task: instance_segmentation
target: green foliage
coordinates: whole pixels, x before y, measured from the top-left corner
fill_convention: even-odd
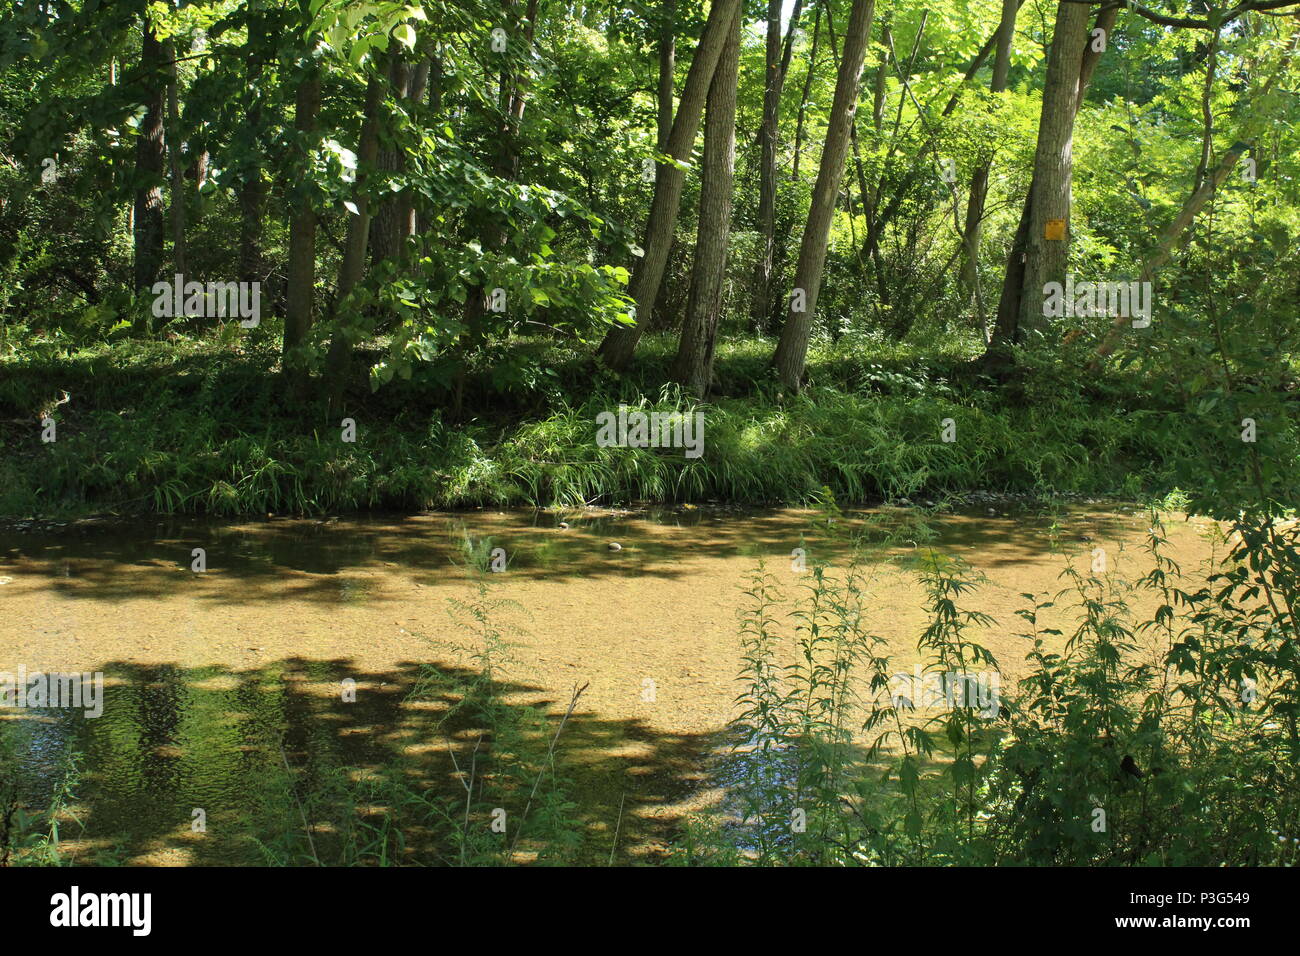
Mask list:
[[[1159,493],[1196,484],[1186,446],[1161,439],[1182,430],[1183,411],[1172,403],[1129,413],[1139,383],[1113,383],[1093,397],[1057,366],[1046,366],[1027,379],[1028,404],[1002,405],[1000,396],[931,384],[915,375],[915,360],[908,352],[866,364],[851,347],[820,347],[810,359],[816,385],[803,394],[723,397],[702,406],[670,387],[650,398],[630,384],[592,386],[582,362],[533,341],[531,361],[556,373],[500,399],[490,369],[466,381],[467,404],[475,420],[455,428],[427,405],[442,391],[437,379],[418,375],[371,395],[357,391],[344,411],[359,424],[356,444],[341,441],[340,415],[327,419],[319,407],[283,405],[272,369],[277,356],[257,338],[232,347],[178,338],[162,346],[124,342],[72,351],[52,346],[46,360],[0,358],[0,469],[6,476],[0,513],[36,514],[103,509],[227,515],[529,503],[537,505],[716,499],[800,503],[812,500],[823,485],[844,502],[990,489],[1016,492]],[[596,416],[621,404],[648,411],[704,412],[704,455],[690,460],[678,449],[601,448],[595,444]],[[718,356],[719,374],[740,383],[756,373],[751,364],[762,343],[739,343]],[[39,422],[46,411],[58,421],[58,441],[41,444]],[[952,417],[960,440],[944,444],[939,423]]]
[[[48,803],[39,809],[33,809],[20,793],[23,779],[11,734],[7,728],[0,736],[0,866],[64,866],[73,863],[60,848],[61,829],[68,819],[80,826],[80,822],[70,807],[75,800],[74,790],[80,778],[78,754],[70,751],[52,778],[53,784]]]
[[[1299,813],[1295,724],[1297,685],[1290,599],[1297,558],[1295,528],[1252,537],[1246,530],[1208,587],[1183,591],[1180,570],[1165,556],[1161,518],[1153,512],[1149,543],[1150,571],[1138,581],[1066,568],[1075,628],[1068,636],[1040,624],[1040,614],[1057,602],[1027,593],[1021,610],[1029,671],[1011,694],[972,695],[964,678],[939,715],[917,713],[919,701],[892,690],[894,664],[870,626],[870,591],[857,562],[837,574],[816,567],[804,598],[787,608],[767,573],[755,572],[741,629],[745,665],[728,780],[733,794],[721,816],[692,822],[678,851],[678,862],[743,861],[761,865],[1287,865],[1293,862]],[[950,678],[998,665],[966,630],[996,622],[962,606],[978,582],[958,560],[927,550],[916,567],[927,590],[930,623],[916,643],[927,669]],[[1151,619],[1134,622],[1129,599],[1138,591],[1152,591],[1160,601]],[[783,667],[777,662],[786,620],[794,621],[795,663]]]

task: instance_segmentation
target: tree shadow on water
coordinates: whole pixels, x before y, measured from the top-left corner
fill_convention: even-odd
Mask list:
[[[606,720],[576,704],[550,756],[546,753],[569,704],[535,686],[499,679],[493,683],[499,728],[487,727],[469,704],[485,675],[471,668],[405,662],[388,671],[361,671],[348,659],[317,660],[293,656],[250,670],[105,662],[105,693],[99,718],[72,709],[0,710],[0,733],[13,760],[0,762],[0,787],[13,783],[29,808],[47,807],[71,755],[80,767],[61,829],[63,860],[76,864],[219,865],[447,864],[546,861],[589,863],[653,861],[674,838],[677,815],[672,807],[696,789],[714,735],[663,734],[637,719]],[[529,739],[511,738],[511,746],[535,754],[522,785],[504,766],[519,754],[495,753],[507,744],[500,726],[519,716]],[[544,845],[557,816],[562,818],[563,846]],[[503,811],[504,833],[494,832],[492,810]]]
[[[741,515],[693,511],[635,516],[569,517],[570,528],[560,529],[558,515],[527,510],[317,519],[234,521],[194,519],[81,526],[54,534],[0,534],[0,568],[15,596],[47,589],[66,601],[162,601],[182,596],[216,606],[295,601],[329,605],[359,601],[377,606],[409,600],[412,587],[427,589],[471,581],[498,547],[506,565],[500,582],[587,582],[605,578],[675,580],[701,573],[682,558],[788,561],[793,548],[804,547],[832,564],[847,561],[856,535],[869,544],[893,535],[889,550],[898,555],[929,541],[917,532],[927,527],[937,549],[970,554],[973,563],[989,569],[1039,561],[1050,551],[1050,518],[1034,513],[914,515],[904,509],[885,509],[866,524],[867,512],[848,513],[833,535],[815,512],[757,510]],[[1063,516],[1067,549],[1088,551],[1094,540],[1105,542],[1141,535],[1135,519],[1098,511]],[[192,573],[193,548],[204,548],[205,574]]]

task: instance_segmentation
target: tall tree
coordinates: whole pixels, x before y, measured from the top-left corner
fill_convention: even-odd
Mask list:
[[[415,195],[412,189],[404,188],[396,196],[396,213],[397,229],[400,241],[397,247],[399,251],[404,246],[405,242],[417,233],[417,224]],[[408,104],[417,104],[424,98],[429,81],[433,59],[426,57],[414,68],[407,89],[406,100]],[[406,169],[405,154],[402,154],[401,169]]]
[[[1073,129],[1079,94],[1080,72],[1088,34],[1089,8],[1081,4],[1063,2],[1059,4],[1045,79],[1029,201],[1030,212],[1025,250],[1025,269],[1021,298],[1020,319],[1024,332],[1040,328],[1043,320],[1041,310],[1043,285],[1050,281],[1063,281],[1069,256],[1071,199],[1073,164]]]
[[[169,209],[173,248],[172,262],[175,273],[187,275],[185,186],[184,171],[181,152],[179,75],[177,65],[177,49],[174,39],[170,38],[162,44],[162,54],[167,65],[167,145],[170,179]]]
[[[410,233],[409,216],[397,195],[391,193],[384,198],[376,201],[371,241],[374,261],[378,263],[398,255]],[[393,51],[389,59],[388,79],[392,96],[398,102],[393,104],[388,115],[391,121],[400,104],[410,96],[413,69],[398,51]],[[376,168],[385,173],[401,172],[405,166],[405,156],[393,141],[395,130],[390,124],[382,138],[387,141],[379,150]]]
[[[143,32],[140,59],[140,87],[146,112],[140,124],[136,148],[133,243],[134,247],[134,285],[137,290],[149,289],[158,279],[162,265],[165,233],[162,188],[165,156],[164,117],[166,87],[165,58],[153,24],[146,13],[142,26]]]
[[[855,118],[860,78],[870,35],[875,0],[854,0],[846,32],[822,156],[801,244],[789,309],[773,359],[780,382],[796,391],[801,384],[835,207],[850,142],[850,130]]]
[[[799,171],[803,148],[803,134],[805,126],[805,118],[813,81],[817,65],[817,57],[823,5],[819,3],[816,9],[813,33],[799,106],[796,115],[796,125],[794,141],[791,180],[798,183],[800,177]]]
[[[977,291],[977,271],[982,225],[992,159],[990,154],[980,162],[972,174],[963,232],[963,255],[960,279],[962,287],[970,292]],[[1020,0],[1002,0],[1002,10],[997,36],[990,88],[993,95],[1006,91],[1010,70],[1010,57]]]
[[[759,133],[761,153],[759,199],[757,215],[758,251],[752,281],[750,312],[752,324],[757,330],[765,327],[770,310],[770,288],[773,268],[777,179],[777,152],[781,95],[788,70],[793,39],[801,12],[802,0],[796,0],[789,23],[787,41],[782,52],[781,19],[782,0],[768,0],[763,115]]]
[[[267,271],[264,267],[262,242],[267,202],[267,187],[260,159],[264,93],[265,49],[268,40],[267,15],[258,2],[249,5],[244,63],[246,111],[251,142],[250,159],[239,188],[238,199],[240,214],[238,273],[242,282],[265,281]]]
[[[714,0],[688,73],[669,137],[667,153],[677,162],[658,165],[653,199],[642,242],[643,255],[633,274],[629,289],[636,311],[634,324],[616,326],[606,334],[599,351],[600,358],[609,368],[623,370],[630,362],[644,327],[657,300],[673,236],[686,174],[678,164],[686,164],[690,158],[714,71],[728,37],[740,0]]]
[[[660,151],[666,150],[672,127],[676,60],[676,16],[677,0],[664,0],[662,6],[658,56],[657,117],[658,125],[657,146]]]
[[[1042,328],[1041,308],[1044,283],[1062,279],[1069,252],[1069,219],[1073,163],[1072,146],[1073,125],[1104,45],[1099,48],[1088,37],[1088,6],[1066,1],[1058,4],[1057,19],[1048,61],[1033,172],[1017,230],[1010,245],[993,336],[980,363],[996,369],[1010,362],[1010,345],[1021,341],[1029,330]],[[1096,26],[1109,32],[1117,14],[1113,8],[1099,13]],[[1048,239],[1048,222],[1055,220],[1051,235],[1061,237]]]
[[[302,382],[302,368],[295,351],[304,343],[312,322],[315,274],[317,215],[308,196],[301,196],[290,217],[285,324],[283,347],[285,372]],[[294,127],[305,150],[315,138],[322,86],[321,66],[308,55],[296,90]]]
[[[733,27],[718,63],[709,91],[705,124],[699,221],[687,311],[672,372],[672,377],[701,398],[707,391],[711,381],[716,331],[722,310],[732,207],[737,86],[742,15],[739,9],[734,19]]]
[[[344,389],[352,358],[352,332],[347,323],[348,297],[364,276],[371,224],[370,171],[375,163],[378,151],[378,125],[385,84],[381,77],[373,75],[368,79],[357,151],[357,174],[353,184],[353,206],[349,220],[334,303],[334,324],[328,357],[328,375],[330,379],[332,401],[337,405]]]

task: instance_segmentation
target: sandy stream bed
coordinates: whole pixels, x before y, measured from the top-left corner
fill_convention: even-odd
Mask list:
[[[491,599],[516,602],[519,609],[497,611],[492,620],[523,628],[506,674],[518,702],[545,702],[562,714],[574,685],[588,685],[563,740],[569,758],[589,768],[593,783],[584,795],[611,817],[627,796],[623,838],[649,853],[665,835],[657,825],[698,800],[702,760],[733,713],[741,660],[736,614],[747,600],[741,591],[760,558],[790,595],[809,579],[791,569],[791,549],[805,547],[809,562],[845,559],[811,511],[785,510],[740,514],[681,508],[652,516],[486,511],[387,518],[279,519],[241,523],[179,522],[155,526],[76,524],[55,532],[0,534],[0,671],[104,671],[113,682],[165,683],[166,673],[206,691],[229,694],[253,673],[328,701],[339,697],[339,680],[356,679],[358,697],[386,702],[340,734],[394,734],[397,706],[418,662],[465,665],[466,630],[449,612],[449,599],[473,600],[476,577],[463,567],[467,539],[484,555],[503,547],[508,569],[487,576]],[[1023,592],[1056,594],[1067,557],[1051,551],[1050,518],[1002,513],[935,517],[936,548],[960,555],[988,579],[965,605],[991,615],[998,623],[973,635],[999,659],[1004,688],[1024,673]],[[1093,548],[1104,548],[1109,568],[1134,579],[1150,567],[1143,546],[1149,521],[1140,508],[1077,508],[1059,518],[1058,543],[1086,571]],[[912,670],[916,638],[926,625],[923,589],[914,571],[882,563],[872,589],[873,629],[888,640],[901,670]],[[1210,521],[1170,515],[1168,553],[1194,581],[1213,550]],[[187,825],[180,823],[127,843],[124,862],[179,863],[198,861]],[[181,722],[147,736],[150,759],[183,763],[188,739]],[[190,571],[193,547],[206,549],[207,572]],[[1059,607],[1042,621],[1068,630],[1068,612]],[[1133,602],[1138,617],[1155,606],[1146,593]],[[136,812],[125,796],[117,816]],[[79,796],[94,795],[93,772]]]

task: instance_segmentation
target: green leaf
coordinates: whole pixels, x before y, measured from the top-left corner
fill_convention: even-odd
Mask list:
[[[414,47],[416,40],[416,34],[414,28],[408,24],[402,24],[394,29],[393,36],[397,41],[409,49]]]

